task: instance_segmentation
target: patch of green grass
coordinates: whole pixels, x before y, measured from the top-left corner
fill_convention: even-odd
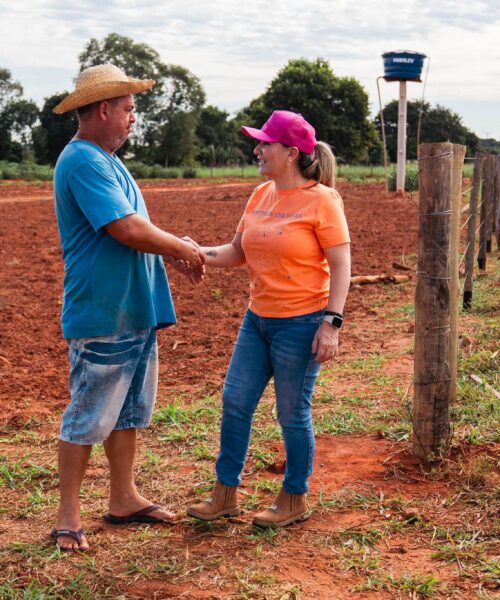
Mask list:
[[[316,418],[314,426],[316,434],[332,434],[336,435],[347,434],[354,434],[366,431],[366,426],[362,417],[358,414],[346,409],[341,408],[330,410],[321,414]]]
[[[381,182],[385,180],[385,174],[384,167],[380,165],[353,165],[339,164],[337,170],[337,176],[346,180],[352,183],[375,182]]]
[[[47,467],[35,464],[26,457],[21,458],[17,461],[9,463],[6,456],[2,455],[0,458],[0,487],[6,486],[12,489],[25,488],[35,483],[42,484],[48,481],[53,481],[56,475],[54,467]]]
[[[378,571],[381,567],[381,558],[373,555],[373,551],[365,546],[356,545],[344,546],[340,549],[340,560],[343,567],[346,571],[352,571],[359,575],[367,575]]]
[[[179,425],[191,421],[191,416],[188,411],[181,407],[179,402],[176,398],[174,401],[158,408],[154,413],[152,418],[152,422],[155,423]]]
[[[440,581],[433,575],[425,575],[405,573],[401,573],[399,576],[382,574],[369,575],[364,583],[353,588],[352,592],[385,590],[390,591],[407,591],[422,597],[430,597],[440,592]]]
[[[28,443],[32,445],[36,445],[47,442],[47,436],[43,435],[36,431],[28,430],[23,429],[23,430],[16,432],[13,436],[9,437],[0,438],[0,443],[19,444]]]
[[[373,493],[364,493],[350,488],[346,488],[335,493],[329,498],[325,498],[323,490],[320,491],[319,500],[319,505],[322,511],[331,509],[338,510],[366,510],[379,504],[380,500],[379,496]]]
[[[483,581],[489,583],[498,588],[500,588],[500,561],[498,557],[490,560],[481,560],[479,563],[479,572],[481,573]]]
[[[369,399],[365,397],[361,396],[341,396],[338,401],[342,404],[348,404],[358,406],[369,407],[373,406],[373,402]]]
[[[5,581],[0,584],[0,597],[3,600],[94,600],[97,598],[105,600],[119,597],[110,588],[97,591],[95,585],[90,585],[84,581],[85,573],[82,574],[78,574],[67,581],[59,582],[43,583],[31,578],[28,582],[23,578],[19,577]]]
[[[381,374],[371,378],[370,385],[378,387],[390,387],[392,390],[394,387],[394,383],[397,378],[393,376]]]
[[[384,355],[378,352],[372,352],[369,356],[365,357],[360,357],[346,363],[341,366],[342,370],[353,370],[364,373],[368,373],[379,370],[386,361],[387,359]]]
[[[273,494],[278,494],[282,486],[282,483],[276,479],[270,480],[262,479],[255,482],[255,489],[258,491],[262,491]]]
[[[240,499],[240,504],[244,510],[254,510],[258,508],[260,504],[260,499],[257,493],[247,493],[240,496],[241,500]]]
[[[268,441],[273,441],[280,440],[282,437],[281,429],[279,425],[269,425],[261,426],[254,424],[252,431],[252,438],[258,443],[264,443]]]
[[[259,543],[265,542],[272,545],[276,545],[279,540],[284,537],[286,538],[288,534],[288,531],[279,528],[273,527],[268,527],[264,528],[258,527],[253,527],[251,531],[248,536],[249,540],[254,541],[261,542]]]
[[[258,447],[253,447],[250,453],[251,457],[256,460],[253,470],[261,470],[273,464],[276,456],[275,452],[270,450],[266,450],[262,448]]]
[[[450,416],[456,427],[462,429],[466,438],[470,443],[479,444],[486,442],[500,442],[500,429],[497,425],[500,421],[500,400],[490,391],[481,387],[477,383],[466,377],[460,377],[457,382],[457,393],[458,401],[450,407]]]
[[[203,444],[198,444],[189,451],[193,456],[196,460],[213,460],[215,457],[212,451],[207,445]]]
[[[406,304],[394,307],[391,312],[388,316],[388,319],[395,321],[407,321],[413,319],[415,315],[415,307],[414,303]]]
[[[381,540],[385,532],[377,528],[365,529],[367,530],[357,529],[349,529],[339,534],[344,547],[351,547],[355,545],[368,546],[373,547]]]
[[[155,452],[148,448],[145,452],[145,465],[149,467],[160,467],[161,465],[162,460],[160,455],[156,454]]]
[[[459,563],[461,565],[476,564],[485,558],[485,543],[478,543],[475,539],[458,543],[452,541],[446,544],[435,547],[435,549],[431,557],[434,559],[443,561],[448,563],[455,562]]]
[[[57,560],[63,557],[63,555],[57,547],[53,545],[48,546],[43,544],[36,544],[24,542],[14,542],[9,544],[5,547],[5,551],[9,552],[13,552],[21,555],[24,561],[40,560],[45,561]]]
[[[154,572],[160,574],[160,575],[169,577],[181,575],[184,569],[185,564],[181,562],[174,556],[170,556],[172,557],[168,557],[166,561],[159,562],[155,564],[154,568]]]
[[[398,442],[402,442],[409,439],[412,431],[412,424],[408,421],[401,421],[396,423],[390,424],[384,421],[373,420],[370,426],[370,430],[374,432],[376,431],[381,433],[388,439]]]
[[[471,304],[471,309],[465,310],[462,307],[462,314],[480,315],[481,316],[498,313],[498,287],[494,285],[491,280],[495,277],[495,273],[491,273],[486,276],[478,278],[474,280],[473,289],[473,294]],[[497,261],[495,265],[496,276],[498,277],[500,266]],[[488,261],[491,261],[491,255],[489,255]]]

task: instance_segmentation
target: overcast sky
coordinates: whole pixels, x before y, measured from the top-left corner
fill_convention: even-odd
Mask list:
[[[72,88],[78,69],[78,55],[91,37],[101,39],[113,31],[152,46],[165,62],[181,64],[199,77],[206,91],[208,102],[234,113],[261,93],[290,58],[327,59],[336,75],[356,77],[367,90],[374,113],[378,106],[376,78],[383,74],[382,52],[403,49],[419,51],[431,58],[425,97],[429,102],[446,106],[462,115],[464,124],[481,137],[500,137],[500,0],[309,0],[295,1],[252,0],[244,2],[233,0],[78,0],[0,0],[0,67],[7,68],[24,87],[26,97],[35,100],[41,106],[44,97]],[[398,97],[398,84],[381,82],[383,104]],[[409,99],[421,99],[423,84],[408,83]]]

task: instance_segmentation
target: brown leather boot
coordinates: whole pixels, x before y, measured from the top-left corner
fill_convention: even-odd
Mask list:
[[[289,494],[283,487],[277,497],[273,505],[269,508],[255,515],[253,519],[253,524],[262,527],[282,527],[297,521],[304,521],[310,517],[311,513],[308,509],[306,501],[306,494]]]
[[[190,506],[187,510],[188,515],[204,521],[211,521],[221,517],[237,516],[241,512],[237,503],[237,486],[227,486],[221,483],[217,480],[209,498],[197,504]]]

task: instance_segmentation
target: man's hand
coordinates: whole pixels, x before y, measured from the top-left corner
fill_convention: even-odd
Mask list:
[[[205,273],[205,265],[202,265],[198,268],[193,269],[191,265],[186,261],[168,256],[164,256],[164,260],[170,264],[173,268],[187,277],[192,284],[199,284],[203,280]]]
[[[181,243],[178,250],[176,257],[179,260],[187,262],[193,271],[197,271],[201,269],[205,262],[205,257],[199,248],[192,243],[184,240],[180,240]]]

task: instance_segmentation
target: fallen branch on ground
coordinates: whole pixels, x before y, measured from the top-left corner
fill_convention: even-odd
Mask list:
[[[407,282],[411,280],[411,275],[394,275],[378,274],[380,275],[356,276],[351,277],[351,284],[364,285],[370,284],[385,283],[392,283],[397,284]]]

